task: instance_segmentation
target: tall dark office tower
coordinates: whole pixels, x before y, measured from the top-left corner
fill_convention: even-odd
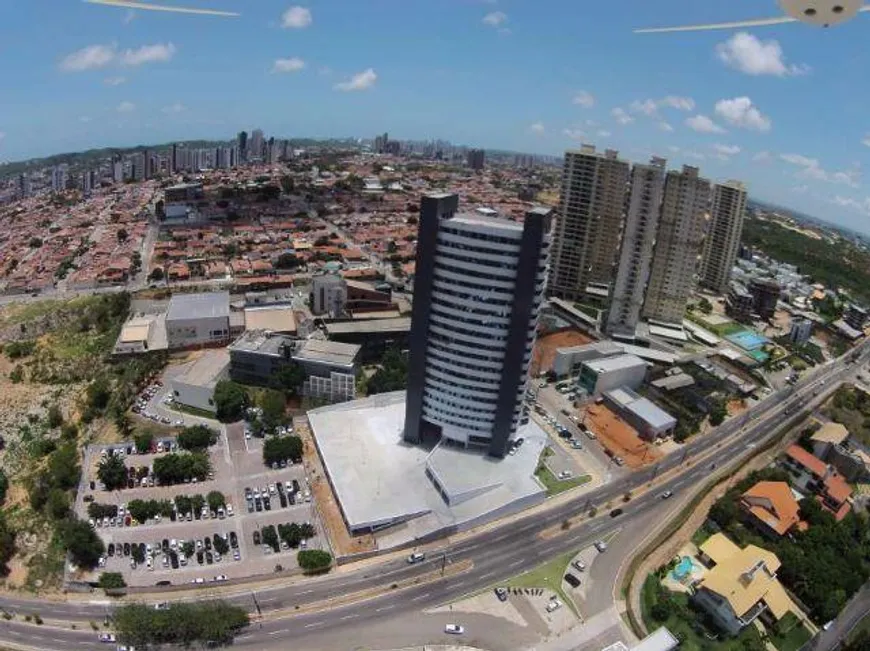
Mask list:
[[[413,443],[443,439],[455,444],[485,450],[493,457],[503,458],[516,429],[528,416],[523,403],[540,307],[543,300],[550,244],[551,209],[538,208],[528,212],[522,223],[499,217],[457,213],[458,195],[438,194],[422,198],[417,247],[404,439]]]
[[[246,131],[241,131],[238,135],[238,142],[239,156],[241,161],[244,162],[247,160],[247,153],[248,135]]]
[[[467,158],[467,163],[468,167],[476,171],[483,170],[485,163],[485,151],[482,149],[472,149],[468,151]]]

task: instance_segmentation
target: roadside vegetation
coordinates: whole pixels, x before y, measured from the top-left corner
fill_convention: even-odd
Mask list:
[[[66,555],[75,566],[87,569],[95,568],[104,546],[87,523],[74,518],[72,510],[81,473],[81,453],[83,446],[95,441],[110,441],[131,435],[132,427],[127,413],[129,405],[150,376],[165,364],[165,355],[156,353],[118,363],[112,360],[111,351],[129,310],[130,296],[124,292],[57,301],[36,301],[0,308],[0,340],[3,346],[0,361],[0,390],[4,390],[4,409],[0,417],[0,491],[6,501],[0,513],[0,573],[5,578],[5,587],[43,591],[59,587]],[[107,467],[105,474],[111,481],[118,474],[117,468]]]
[[[825,415],[835,422],[842,424],[849,430],[850,434],[866,445],[870,444],[870,397],[862,390],[849,386],[842,386],[835,393],[832,399],[824,410]]]
[[[115,609],[113,617],[118,638],[122,644],[138,648],[151,648],[166,645],[176,645],[184,647],[230,645],[237,634],[249,625],[249,618],[245,609],[220,601],[205,601],[194,603],[171,602],[165,609],[158,610],[146,604],[133,604],[121,606]]]

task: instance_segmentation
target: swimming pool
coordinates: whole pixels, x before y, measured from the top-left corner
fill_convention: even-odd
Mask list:
[[[727,336],[726,339],[730,341],[746,351],[753,351],[769,343],[769,339],[755,332],[748,330],[744,330]]]
[[[675,568],[671,572],[672,579],[678,582],[682,582],[694,572],[703,568],[695,559],[689,556],[683,556]]]

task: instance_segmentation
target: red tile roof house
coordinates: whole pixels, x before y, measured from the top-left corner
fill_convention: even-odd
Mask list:
[[[796,530],[803,531],[808,527],[805,522],[801,521],[799,513],[800,507],[787,482],[781,481],[760,481],[743,493],[740,504],[742,509],[746,512],[751,523],[763,534],[774,539],[780,538]]]
[[[833,514],[839,522],[851,509],[851,499],[852,489],[844,479],[835,470],[813,455],[797,445],[791,445],[785,452],[783,464],[792,475],[794,483],[807,492],[815,494],[821,506]]]

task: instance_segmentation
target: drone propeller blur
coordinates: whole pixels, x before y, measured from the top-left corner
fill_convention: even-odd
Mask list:
[[[702,25],[636,29],[634,33],[689,32],[766,26],[797,22],[801,22],[820,27],[829,27],[842,23],[855,17],[858,13],[870,11],[870,5],[865,5],[863,0],[778,0],[779,5],[785,15],[777,17]]]
[[[168,5],[131,0],[83,0],[87,3],[128,9],[163,12],[230,17],[240,16],[238,13],[233,12]]]

